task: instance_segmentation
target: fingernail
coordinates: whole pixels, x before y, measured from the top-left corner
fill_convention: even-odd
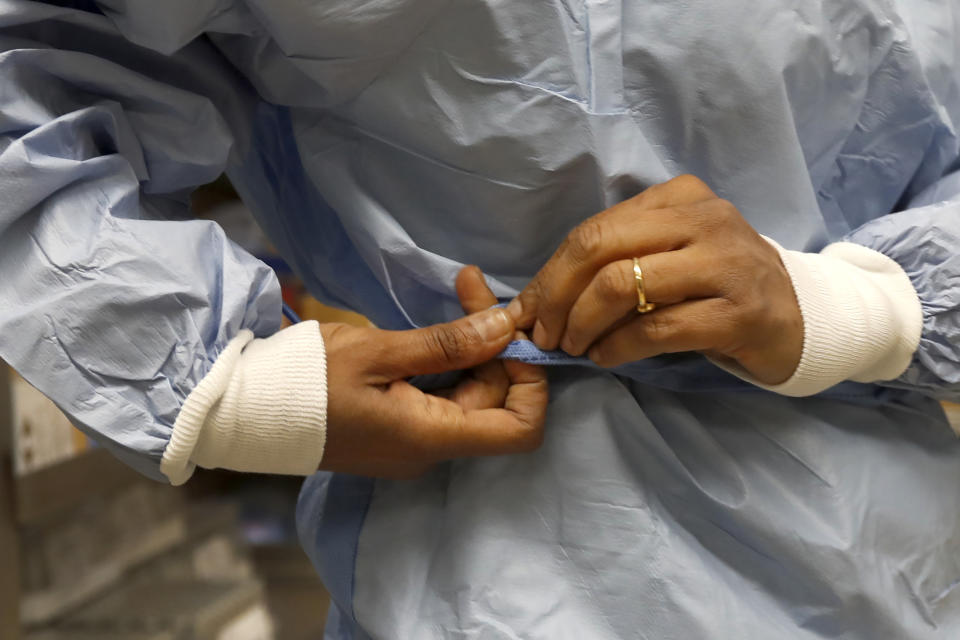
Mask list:
[[[578,355],[574,353],[574,348],[575,346],[569,334],[565,334],[562,339],[560,343],[560,348],[564,351],[571,355]]]
[[[494,308],[468,316],[470,323],[475,329],[484,341],[493,341],[513,332],[514,326],[513,322],[504,310],[499,308]]]
[[[547,338],[546,330],[539,318],[535,323],[532,336],[534,343],[541,348],[545,348],[546,336]]]
[[[506,310],[511,316],[515,321],[519,321],[522,316],[523,311],[523,307],[522,303],[519,298],[520,297],[516,297],[507,305]]]

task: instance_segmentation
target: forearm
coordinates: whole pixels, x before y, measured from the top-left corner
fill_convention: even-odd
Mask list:
[[[916,390],[945,400],[960,398],[960,201],[947,201],[919,207],[876,219],[850,234],[845,242],[833,244],[816,254],[778,249],[790,275],[804,319],[804,348],[801,362],[792,377],[780,386],[757,385],[787,395],[811,395],[847,379]],[[723,363],[723,367],[756,384],[745,372]]]
[[[790,277],[803,319],[804,335],[802,356],[794,373],[784,383],[767,386],[749,376],[742,368],[724,362],[721,366],[756,385],[783,395],[798,396],[812,395],[845,381],[872,382],[894,380],[906,370],[918,346],[922,325],[920,301],[909,279],[897,263],[880,253],[857,244],[846,242],[832,244],[818,254],[787,250],[768,238],[777,249]]]

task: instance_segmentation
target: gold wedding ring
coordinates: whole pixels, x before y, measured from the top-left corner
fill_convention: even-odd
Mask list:
[[[637,311],[642,314],[648,313],[656,308],[655,304],[647,301],[644,284],[643,273],[638,258],[633,258],[633,267],[636,284],[637,295],[638,297]]]

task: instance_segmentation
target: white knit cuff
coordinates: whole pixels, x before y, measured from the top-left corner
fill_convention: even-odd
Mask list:
[[[192,474],[195,466],[251,472],[308,475],[317,470],[325,446],[327,397],[325,348],[317,321],[308,321],[292,326],[266,339],[254,339],[251,332],[243,331],[227,345],[208,373],[187,398],[175,423],[172,436],[161,461],[161,470],[174,485],[183,484]]]
[[[788,396],[806,396],[816,394],[843,381],[872,382],[896,379],[906,370],[919,344],[922,328],[922,309],[918,296],[907,275],[897,263],[885,255],[863,246],[846,242],[831,244],[818,254],[786,250],[771,239],[766,238],[778,251],[794,287],[804,324],[804,341],[801,359],[796,370],[788,380],[778,385],[763,385],[735,364],[715,363],[754,385]]]

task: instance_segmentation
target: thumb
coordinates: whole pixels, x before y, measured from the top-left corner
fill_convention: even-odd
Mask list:
[[[466,316],[453,322],[408,331],[386,332],[389,342],[382,362],[382,371],[395,380],[415,375],[424,375],[469,368],[491,360],[503,350],[510,341],[514,333],[514,322],[503,309],[495,308]]]

